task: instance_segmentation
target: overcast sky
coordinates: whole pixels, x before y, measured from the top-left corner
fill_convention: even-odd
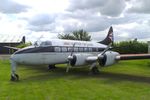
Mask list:
[[[28,41],[34,41],[41,37],[46,38],[44,39],[57,38],[58,33],[68,33],[78,29],[83,29],[90,33],[93,41],[98,41],[103,39],[106,35],[109,27],[113,26],[114,31],[115,41],[130,40],[136,38],[139,40],[143,40],[145,41],[150,40],[150,0],[1,0],[0,5],[0,36],[5,34],[10,35],[25,35]]]

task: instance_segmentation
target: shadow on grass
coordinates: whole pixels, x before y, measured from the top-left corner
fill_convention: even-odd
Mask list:
[[[35,81],[37,82],[37,80],[40,81],[53,80],[61,78],[64,78],[72,80],[85,79],[89,78],[106,79],[111,81],[112,82],[129,81],[134,82],[149,83],[150,85],[150,77],[142,76],[140,76],[128,74],[117,73],[111,72],[100,71],[100,73],[96,75],[93,75],[89,74],[89,70],[86,68],[71,68],[69,72],[67,74],[66,71],[66,67],[57,67],[56,69],[48,70],[47,67],[37,66],[39,67],[35,66],[31,66],[31,67],[25,69],[29,70],[31,69],[33,70],[37,70],[34,72],[38,74],[33,76],[33,75],[26,77],[25,77],[20,80],[24,80],[27,81],[25,80],[31,81],[32,79],[32,82]]]

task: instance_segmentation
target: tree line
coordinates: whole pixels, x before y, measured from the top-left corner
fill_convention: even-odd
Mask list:
[[[124,41],[116,43],[113,44],[113,50],[120,53],[121,54],[136,54],[147,53],[148,51],[148,44],[143,42],[139,42],[134,40],[130,41]]]
[[[135,40],[129,41],[125,41],[113,43],[112,50],[113,50],[120,53],[121,54],[134,54],[147,53],[148,51],[148,44],[143,42],[138,42],[136,38]],[[90,34],[82,29],[78,30],[76,30],[70,33],[64,34],[58,34],[57,38],[58,37],[60,39],[76,40],[87,41],[91,41],[92,39],[91,40],[91,35],[88,35]],[[17,47],[21,48],[31,45],[31,44],[29,41],[28,43],[22,44]]]

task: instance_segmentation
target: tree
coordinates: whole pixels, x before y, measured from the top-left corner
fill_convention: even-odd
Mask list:
[[[69,34],[58,34],[58,38],[61,39],[67,39],[74,40],[74,37]]]
[[[59,39],[63,39],[76,40],[86,41],[90,41],[91,39],[91,37],[88,32],[87,32],[82,29],[74,31],[72,33],[68,34],[59,34],[58,37]]]

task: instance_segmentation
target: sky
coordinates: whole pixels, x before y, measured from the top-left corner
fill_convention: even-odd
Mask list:
[[[83,29],[89,33],[92,37],[92,41],[99,41],[104,39],[107,34],[109,27],[113,25],[114,33],[114,37],[115,41],[131,40],[136,38],[141,41],[146,41],[150,40],[150,0],[1,0],[0,7],[0,36],[6,35],[10,36],[14,35],[19,37],[20,36],[26,36],[27,40],[33,42],[43,37],[45,40],[57,38],[57,35],[60,34],[70,33],[75,30]]]

